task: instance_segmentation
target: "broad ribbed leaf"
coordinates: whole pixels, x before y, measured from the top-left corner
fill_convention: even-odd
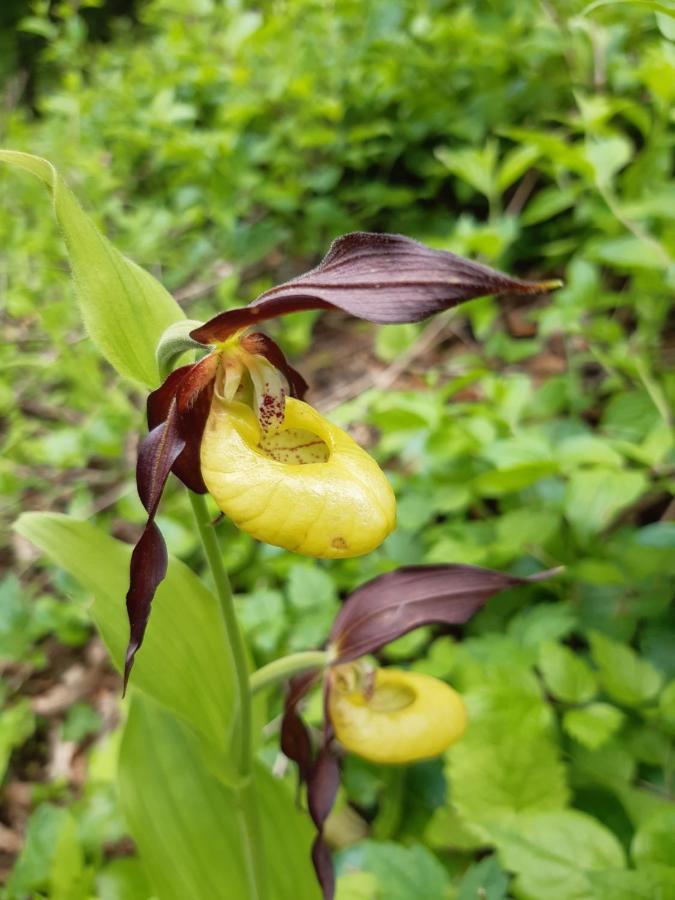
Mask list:
[[[418,627],[433,624],[455,625],[465,623],[494,595],[508,588],[549,577],[558,570],[542,572],[528,578],[522,578],[498,571],[463,565],[437,565],[408,567],[384,574],[358,588],[345,602],[335,620],[329,640],[336,649],[339,662],[346,662],[372,652]]]
[[[165,706],[186,722],[216,750],[222,752],[229,748],[235,710],[234,691],[235,675],[226,646],[226,636],[218,603],[196,575],[179,560],[170,559],[166,578],[157,591],[152,625],[135,665],[133,685]],[[91,524],[53,513],[25,513],[16,524],[15,529],[95,595],[91,613],[117,669],[123,671],[129,624],[122,599],[127,587],[131,547],[101,532]]]
[[[154,277],[121,254],[94,226],[51,163],[39,157],[15,151],[0,150],[0,161],[30,172],[44,183],[51,193],[55,215],[64,235],[81,312],[87,332],[101,353],[121,375],[148,386],[155,386],[158,381],[158,368],[155,356],[156,347],[165,329],[184,315],[174,299]]]
[[[252,848],[246,846],[241,797],[236,787],[226,785],[206,770],[198,745],[182,725],[157,705],[134,693],[121,749],[119,779],[123,811],[156,896],[162,900],[263,900],[250,886],[243,864]],[[253,859],[260,881],[267,884],[267,900],[317,900],[319,892],[310,863],[311,828],[308,818],[298,809],[286,785],[272,777],[261,765],[255,766],[252,789],[264,851]]]
[[[532,294],[558,287],[561,283],[550,281],[536,283],[519,280],[445,251],[435,250],[402,235],[355,232],[341,237],[334,241],[326,256],[316,268],[259,296],[249,307],[227,311],[191,332],[191,338],[204,343],[224,339],[239,329],[277,316],[308,309],[337,308],[359,318],[378,323],[416,322],[468,300],[489,294],[505,293]]]

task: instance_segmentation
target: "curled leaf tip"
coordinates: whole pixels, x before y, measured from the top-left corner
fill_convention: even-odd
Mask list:
[[[534,286],[539,290],[545,292],[556,290],[563,287],[564,283],[562,279],[551,279],[546,281],[537,282]]]

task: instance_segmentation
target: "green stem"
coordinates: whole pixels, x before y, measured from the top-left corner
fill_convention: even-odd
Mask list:
[[[244,850],[244,862],[251,900],[265,900],[267,895],[265,873],[265,858],[253,780],[251,696],[249,688],[249,668],[243,639],[235,611],[230,583],[223,562],[216,534],[212,525],[204,496],[189,492],[195,519],[221,608],[236,677],[239,706],[237,761],[241,782],[237,789]]]
[[[250,689],[252,696],[264,689],[281,681],[289,679],[293,676],[314,668],[324,668],[331,662],[331,654],[327,651],[303,651],[275,660],[259,669],[250,676]]]

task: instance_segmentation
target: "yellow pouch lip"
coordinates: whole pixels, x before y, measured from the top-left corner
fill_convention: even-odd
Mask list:
[[[395,499],[388,481],[376,462],[345,433],[304,402],[291,398],[286,399],[285,427],[304,429],[317,435],[327,446],[329,455],[327,461],[293,464],[276,460],[257,447],[262,431],[250,407],[236,401],[229,402],[215,398],[202,440],[201,453],[202,474],[207,488],[220,508],[237,526],[259,540],[302,554],[319,558],[346,558],[367,554],[378,547],[395,526]]]
[[[467,719],[464,704],[459,694],[443,681],[424,674],[390,668],[375,670],[375,691],[388,687],[414,693],[414,700],[397,709],[382,711],[373,708],[362,690],[346,693],[333,689],[329,696],[329,711],[337,737],[347,750],[373,762],[383,764],[403,764],[436,757],[462,737],[466,728]]]

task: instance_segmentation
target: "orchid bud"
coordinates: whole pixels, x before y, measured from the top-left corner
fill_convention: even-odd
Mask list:
[[[338,672],[333,674],[333,685],[329,695],[329,714],[336,736],[346,750],[375,763],[403,764],[438,756],[464,735],[467,719],[464,704],[459,694],[444,682],[426,675],[395,669],[376,669],[372,684],[354,688],[343,681]]]
[[[240,528],[259,540],[310,556],[329,558],[353,557],[367,553],[379,546],[395,525],[395,499],[388,481],[375,461],[345,433],[304,402],[287,397],[282,425],[276,430],[264,431],[251,408],[237,401],[227,402],[214,398],[201,443],[201,473],[207,488],[221,510]]]

